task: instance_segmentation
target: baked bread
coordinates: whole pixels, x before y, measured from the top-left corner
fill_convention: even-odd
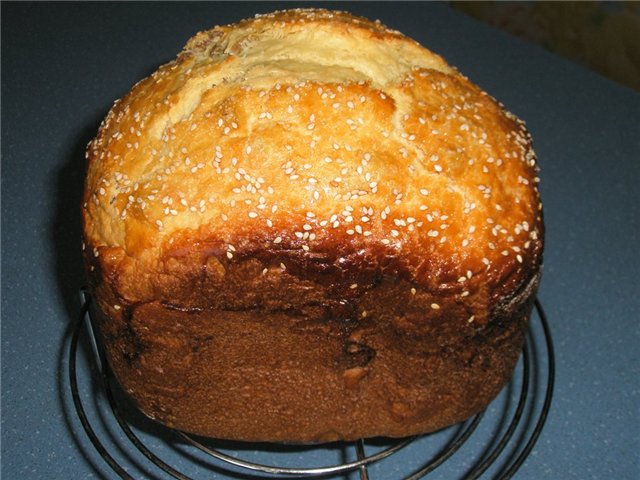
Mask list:
[[[400,33],[345,13],[306,9],[277,12],[195,34],[177,58],[134,86],[110,111],[90,145],[83,207],[85,254],[101,337],[115,377],[145,414],[171,427],[211,437],[255,441],[318,442],[378,436],[398,437],[432,431],[460,421],[483,409],[507,383],[519,355],[541,270],[543,226],[534,152],[525,125],[442,59]]]

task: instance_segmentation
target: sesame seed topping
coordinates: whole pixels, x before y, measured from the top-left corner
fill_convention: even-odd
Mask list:
[[[431,308],[435,310],[440,309],[440,308],[439,304],[435,303],[432,303],[431,306]]]

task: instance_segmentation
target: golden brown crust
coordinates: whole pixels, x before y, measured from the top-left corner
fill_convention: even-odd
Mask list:
[[[110,358],[119,379],[147,413],[176,426],[209,435],[252,440],[319,440],[330,430],[339,438],[367,435],[401,435],[438,428],[475,412],[495,395],[513,368],[541,268],[543,228],[534,154],[524,125],[440,58],[401,34],[348,14],[318,10],[294,10],[262,16],[195,35],[176,59],[136,85],[110,112],[90,146],[83,212],[87,264],[98,301]],[[232,422],[224,428],[215,413],[193,414],[204,395],[214,395],[213,380],[233,392],[231,366],[243,361],[256,376],[245,376],[261,400],[283,410],[310,408],[306,400],[293,401],[293,392],[320,383],[314,399],[340,394],[349,400],[322,403],[341,411],[356,403],[394,413],[385,420],[367,422],[343,415],[336,425],[299,423],[295,428],[244,429]],[[300,361],[301,352],[279,353],[281,360],[298,366],[285,369],[292,391],[283,390],[284,405],[269,396],[265,373],[255,373],[257,358],[246,353],[256,332],[256,343],[269,340],[289,349],[294,339],[314,351],[313,361]],[[186,371],[162,367],[163,384],[181,390],[180,400],[157,392],[143,381],[160,358],[169,361],[190,345],[193,349]],[[377,352],[365,365],[345,366],[340,359],[352,332],[364,328],[368,333],[367,352]],[[207,338],[224,336],[225,361],[216,362],[210,347],[192,346],[198,330]],[[448,370],[457,383],[422,385],[415,377],[426,372],[434,379]],[[424,409],[437,396],[448,399],[450,412]],[[414,399],[406,405],[381,407],[392,397],[405,394]],[[485,358],[482,370],[464,366],[460,358]],[[218,409],[236,397],[217,392]],[[450,401],[464,390],[477,401]],[[303,372],[320,370],[305,386]],[[224,406],[229,418],[234,407]],[[404,367],[413,373],[403,379]],[[437,368],[428,362],[445,362]]]

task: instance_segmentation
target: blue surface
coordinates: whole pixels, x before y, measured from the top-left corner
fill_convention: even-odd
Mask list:
[[[640,309],[639,198],[636,185],[640,176],[640,95],[543,50],[494,30],[438,4],[331,4],[384,22],[435,50],[527,122],[539,158],[547,231],[544,275],[540,297],[551,323],[557,356],[556,391],[548,422],[532,454],[516,477],[522,479],[637,479],[640,475]],[[27,479],[116,478],[92,448],[73,412],[66,375],[69,326],[78,311],[78,289],[83,283],[80,253],[79,205],[84,165],[83,151],[113,100],[124,94],[132,84],[174,56],[195,31],[274,9],[274,4],[2,4],[2,477]],[[189,473],[204,478],[202,469],[188,462],[152,428],[139,419],[141,435],[167,459],[179,463]],[[420,467],[423,447],[396,455],[386,464],[373,470],[374,478],[395,478],[405,468]],[[473,463],[473,451],[483,447],[475,439],[451,462],[446,463],[427,478],[455,478]],[[92,409],[100,429],[115,437],[115,455],[130,463],[131,455],[110,417]],[[86,350],[82,348],[79,366],[86,403],[93,405]],[[338,448],[313,451],[312,460],[338,460],[345,454]],[[132,474],[150,476],[153,470],[134,454]],[[247,450],[249,457],[267,461],[280,454]],[[499,418],[503,409],[500,398],[487,412],[488,419]],[[493,428],[491,423],[483,423],[478,433]]]

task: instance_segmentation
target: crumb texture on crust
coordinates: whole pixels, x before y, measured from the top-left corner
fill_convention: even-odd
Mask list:
[[[176,428],[222,438],[289,441],[323,441],[381,435],[400,436],[431,431],[461,420],[482,409],[506,383],[517,360],[541,272],[543,227],[535,157],[525,125],[441,58],[414,41],[377,23],[338,12],[307,9],[278,12],[202,32],[191,38],[179,56],[142,81],[113,106],[87,150],[88,165],[83,206],[85,258],[107,356],[118,381],[146,414]]]
[[[292,10],[262,16],[199,33],[190,40],[179,56],[139,83],[112,108],[87,152],[89,161],[84,200],[85,238],[91,256],[102,257],[101,268],[120,267],[121,284],[141,294],[130,301],[143,301],[159,288],[140,289],[138,284],[169,272],[165,260],[181,249],[216,245],[216,258],[224,265],[242,252],[266,249],[299,258],[341,252],[375,251],[379,265],[392,257],[414,283],[433,289],[455,286],[462,292],[475,276],[485,285],[503,288],[508,278],[532,276],[540,262],[542,226],[534,154],[524,125],[439,57],[408,38],[379,24],[342,13],[319,10]]]

